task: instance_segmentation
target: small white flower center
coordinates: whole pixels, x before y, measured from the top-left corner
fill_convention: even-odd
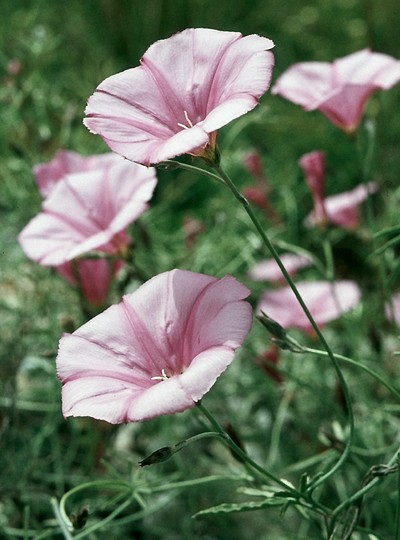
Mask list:
[[[186,125],[178,122],[177,125],[183,128],[184,129],[189,129],[194,127],[193,124],[188,116],[188,114],[186,110],[184,110],[184,113],[185,119],[187,123]]]

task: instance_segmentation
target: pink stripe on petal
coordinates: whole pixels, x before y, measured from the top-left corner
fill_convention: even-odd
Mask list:
[[[141,66],[110,77],[101,83],[93,95],[89,98],[84,123],[93,133],[98,133],[114,151],[144,165],[155,164],[186,153],[201,155],[206,146],[215,144],[215,136],[211,137],[215,130],[255,107],[259,99],[269,86],[273,64],[273,55],[267,50],[273,47],[272,41],[258,36],[243,36],[236,32],[224,32],[208,29],[188,29],[167,39],[156,42],[146,51],[141,61]]]
[[[241,300],[249,294],[248,289],[229,276],[220,280],[213,277],[182,270],[174,270],[155,277],[131,294],[124,297],[123,302],[110,308],[87,323],[71,335],[66,335],[61,339],[57,359],[57,373],[63,385],[63,411],[65,416],[92,416],[114,423],[147,419],[158,415],[179,412],[191,407],[214,383],[216,379],[233,359],[235,349],[240,346],[251,326],[251,307]],[[210,316],[201,323],[199,316]],[[109,399],[109,412],[105,405]]]

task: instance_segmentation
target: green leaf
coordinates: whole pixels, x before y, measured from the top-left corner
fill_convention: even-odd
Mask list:
[[[193,518],[198,517],[204,515],[214,514],[231,513],[236,513],[256,510],[261,509],[266,507],[279,506],[283,505],[287,501],[283,499],[274,498],[270,498],[262,501],[251,501],[240,503],[224,503],[217,506],[212,507],[202,510],[198,512],[192,516]]]

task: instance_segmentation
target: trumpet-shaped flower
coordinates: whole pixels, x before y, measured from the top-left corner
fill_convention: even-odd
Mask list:
[[[299,164],[304,171],[306,182],[312,194],[314,201],[314,218],[317,223],[323,223],[327,221],[326,209],[324,201],[325,195],[325,154],[320,151],[314,151],[302,156],[299,161]]]
[[[242,343],[251,327],[252,313],[250,305],[244,301],[250,291],[231,276],[220,279],[205,275],[182,270],[173,270],[154,277],[132,293],[124,296],[121,303],[112,306],[71,334],[64,335],[60,341],[57,362],[57,372],[63,386],[62,390],[63,416],[88,416],[114,423],[139,421],[165,414],[177,413],[192,407],[211,387],[219,376],[233,360],[234,352]]]
[[[272,89],[272,93],[278,94],[310,111],[318,109],[337,126],[347,132],[355,131],[362,117],[366,103],[371,94],[379,89],[389,89],[400,81],[400,61],[388,55],[374,52],[365,49],[336,60],[332,63],[322,62],[305,62],[295,64],[280,76]]]
[[[274,259],[266,259],[254,265],[249,272],[249,277],[255,281],[265,281],[276,282],[285,281],[282,272]],[[279,256],[289,275],[294,275],[299,269],[311,266],[313,261],[308,257],[304,255],[299,255],[291,253],[286,253]]]
[[[133,161],[146,165],[153,164],[187,153],[206,157],[215,155],[216,131],[227,123],[253,109],[261,97],[269,87],[274,60],[270,50],[274,45],[271,40],[255,35],[243,37],[240,33],[199,28],[186,30],[153,44],[142,57],[140,66],[109,77],[101,83],[88,101],[84,123],[92,133],[99,134],[111,149]]]
[[[120,260],[112,260],[103,258],[93,259],[86,259],[82,258],[74,261],[68,261],[57,267],[57,272],[70,283],[80,289],[81,293],[86,300],[92,307],[99,308],[106,303],[111,285],[114,278],[119,271],[124,266],[124,262]]]
[[[42,212],[32,219],[19,235],[19,242],[28,257],[45,266],[58,266],[96,250],[113,254],[123,252],[129,241],[126,231],[127,226],[133,222],[146,210],[156,184],[155,171],[124,160],[116,155],[117,160],[100,168],[68,175],[59,180],[43,203]]]
[[[50,162],[36,165],[33,170],[38,188],[43,196],[47,197],[57,182],[67,174],[85,172],[99,168],[100,169],[119,162],[118,156],[110,152],[98,155],[84,156],[76,152],[64,150],[59,150],[55,156]]]
[[[297,288],[315,321],[319,325],[323,325],[340,317],[342,313],[346,312],[354,308],[360,300],[360,290],[354,282],[342,280],[331,283],[326,281],[304,282],[295,283]],[[290,287],[285,287],[268,291],[262,296],[258,306],[258,312],[262,312],[285,328],[297,328],[307,332],[312,331],[312,327],[307,317],[302,309]]]
[[[347,229],[354,230],[358,228],[360,221],[360,216],[359,207],[369,195],[377,192],[377,183],[371,182],[366,185],[361,184],[352,190],[345,192],[326,198],[323,203],[326,219],[323,219],[322,222],[328,221],[340,227]],[[306,218],[304,222],[306,226],[313,226],[321,223],[321,217],[316,207]]]

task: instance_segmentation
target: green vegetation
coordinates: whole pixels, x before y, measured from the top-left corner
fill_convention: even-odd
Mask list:
[[[257,184],[243,163],[247,153],[258,150],[271,191],[270,200],[283,220],[277,224],[260,208],[254,208],[279,252],[293,245],[310,252],[320,264],[306,272],[307,279],[326,279],[330,269],[326,245],[332,246],[334,276],[358,281],[364,299],[357,309],[328,326],[323,332],[335,353],[355,360],[355,365],[339,359],[354,405],[355,435],[348,459],[338,472],[315,491],[307,509],[263,482],[255,482],[247,469],[215,438],[195,442],[164,463],[140,469],[138,463],[154,451],[208,430],[198,410],[158,418],[141,424],[114,426],[89,418],[65,419],[61,415],[60,387],[54,364],[60,334],[79,327],[85,321],[77,292],[52,271],[27,260],[17,241],[18,233],[40,209],[41,199],[31,170],[35,164],[49,161],[60,147],[89,155],[106,151],[105,145],[81,124],[87,98],[105,77],[138,64],[141,55],[151,43],[190,26],[263,34],[276,42],[274,79],[295,61],[329,61],[366,47],[400,58],[398,43],[398,8],[395,0],[319,0],[314,2],[241,0],[69,0],[65,2],[14,0],[3,2],[0,23],[0,256],[0,538],[32,540],[72,538],[103,539],[228,539],[319,540],[325,537],[325,518],[317,508],[338,509],[338,527],[331,539],[344,539],[354,523],[353,540],[400,538],[400,496],[397,460],[400,377],[398,329],[384,319],[384,298],[398,291],[400,274],[397,244],[386,246],[387,241],[398,237],[400,119],[398,113],[400,86],[372,96],[358,142],[350,139],[318,112],[305,113],[301,108],[267,92],[255,110],[222,129],[218,138],[224,166],[239,188]],[[325,354],[282,352],[279,367],[285,382],[278,384],[254,361],[271,345],[265,329],[255,320],[252,332],[231,366],[204,398],[204,403],[256,461],[301,491],[309,478],[329,469],[338,459],[348,435],[348,417],[335,371]],[[133,226],[135,278],[124,274],[116,284],[109,301],[114,302],[153,275],[176,267],[220,276],[230,273],[252,289],[251,301],[254,306],[267,285],[249,280],[248,269],[267,256],[255,229],[227,189],[198,172],[159,169],[159,183],[149,211]],[[331,227],[325,232],[304,228],[302,222],[312,208],[312,199],[297,163],[302,154],[318,149],[327,152],[328,195],[348,190],[363,181],[359,156],[365,154],[369,126],[376,125],[376,147],[369,177],[379,183],[379,193],[374,197],[373,222],[352,233]],[[293,330],[290,334],[310,349],[320,348],[317,339]],[[58,504],[66,493],[65,511],[77,528],[69,532]],[[184,227],[188,219],[200,225],[192,243]],[[389,383],[387,387],[365,370],[365,366]],[[368,484],[364,498],[350,498]],[[383,281],[378,273],[384,264]]]

